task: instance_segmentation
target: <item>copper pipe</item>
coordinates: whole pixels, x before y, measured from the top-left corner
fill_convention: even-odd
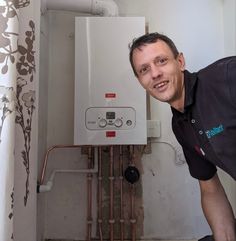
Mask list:
[[[123,200],[123,151],[122,146],[119,146],[119,171],[120,187],[120,240],[123,241],[124,239],[124,217]]]
[[[134,166],[135,164],[134,159],[135,161],[135,154],[134,149],[134,145],[130,146],[130,164]]]
[[[42,169],[41,173],[41,177],[39,182],[40,184],[41,185],[42,185],[44,181],[45,175],[48,159],[48,157],[51,151],[53,151],[55,149],[71,148],[78,148],[82,146],[78,145],[56,145],[51,147],[47,150],[47,151],[45,155],[45,156]]]
[[[134,241],[136,240],[136,222],[134,210],[134,205],[135,191],[135,187],[134,185],[136,184],[130,184],[130,190],[131,206],[131,216],[130,220],[131,226],[131,240]]]
[[[136,240],[136,222],[134,208],[135,189],[135,184],[131,184],[130,187],[130,208],[131,212],[130,216],[131,230],[131,240],[134,241]],[[134,146],[130,146],[130,164],[134,166],[135,164],[134,159],[135,161],[135,157]]]
[[[113,190],[114,182],[114,161],[113,146],[111,146],[110,149],[110,169],[109,173],[110,187],[110,215],[109,219],[110,229],[110,241],[113,241],[114,239],[114,222],[115,224],[114,215],[114,188]]]
[[[98,225],[100,241],[103,241],[102,222],[102,178],[103,180],[102,173],[102,147],[99,147],[98,152]]]
[[[92,176],[94,176],[90,173],[88,173],[87,176],[87,241],[91,241],[92,223]],[[92,153],[92,149],[93,148],[89,147],[88,152],[88,168],[89,170],[92,166],[93,161],[92,158],[93,158]]]

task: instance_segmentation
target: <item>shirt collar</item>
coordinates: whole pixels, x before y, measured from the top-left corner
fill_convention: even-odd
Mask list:
[[[197,82],[197,74],[195,73],[191,73],[186,70],[184,72],[184,78],[185,92],[185,96],[184,111],[186,111],[188,107],[192,105],[194,102],[195,97],[195,93]]]
[[[184,73],[184,84],[185,92],[184,109],[184,113],[186,113],[188,109],[194,102],[195,96],[195,92],[197,84],[197,74],[195,73],[190,73],[189,71],[185,70]],[[180,111],[178,111],[172,107],[171,106],[172,112],[176,113]]]

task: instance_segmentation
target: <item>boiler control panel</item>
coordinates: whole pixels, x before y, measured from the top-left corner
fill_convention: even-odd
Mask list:
[[[85,119],[86,128],[90,130],[114,130],[118,129],[123,130],[127,130],[131,129],[135,127],[136,119],[135,109],[131,107],[111,107],[113,108],[107,107],[91,107],[86,110]]]

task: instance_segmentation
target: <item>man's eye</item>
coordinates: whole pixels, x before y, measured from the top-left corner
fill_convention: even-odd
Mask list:
[[[168,59],[169,58],[158,58],[156,61],[157,66],[158,65],[162,65],[166,63],[167,63]]]
[[[139,74],[143,74],[142,75],[148,72],[149,68],[150,67],[146,66],[142,68],[141,68],[139,72],[141,73]]]
[[[161,60],[160,58],[160,63],[164,63],[168,60],[166,58],[162,58]]]

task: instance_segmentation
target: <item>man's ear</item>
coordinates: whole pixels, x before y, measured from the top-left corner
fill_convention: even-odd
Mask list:
[[[183,71],[185,70],[185,59],[183,53],[179,53],[177,58],[178,64],[179,62],[179,66],[182,72]]]

